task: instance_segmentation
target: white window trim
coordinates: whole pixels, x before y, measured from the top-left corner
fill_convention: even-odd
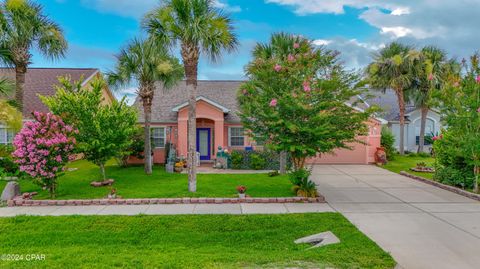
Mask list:
[[[164,142],[163,146],[159,147],[154,147],[154,149],[164,149],[166,144],[166,133],[167,127],[165,126],[152,126],[150,127],[151,139],[153,138],[152,136],[153,132],[152,134],[152,129],[156,129],[163,128],[164,132]]]
[[[231,129],[234,128],[240,128],[244,129],[244,127],[242,126],[229,126],[228,129],[228,146],[231,147],[244,147],[245,145],[245,135],[243,135],[244,141],[243,145],[239,146],[238,145],[232,146],[231,143]]]
[[[7,127],[3,125],[0,125],[0,136],[4,138],[1,141],[0,139],[0,144],[3,145],[7,145],[9,144],[7,138],[8,137],[7,134]]]

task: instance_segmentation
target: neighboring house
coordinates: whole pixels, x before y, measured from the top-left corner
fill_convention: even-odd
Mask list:
[[[218,148],[237,149],[242,150],[248,147],[262,147],[249,137],[245,135],[245,131],[238,116],[239,108],[237,101],[237,91],[243,81],[198,81],[198,92],[196,112],[197,124],[196,134],[197,138],[197,143],[196,147],[202,161],[210,161],[215,158]],[[188,92],[184,80],[172,89],[164,90],[159,84],[153,101],[152,114],[152,137],[154,152],[154,163],[165,163],[165,144],[169,142],[175,145],[179,156],[186,157],[188,149],[187,144]],[[336,155],[326,155],[316,159],[311,159],[310,162],[321,163],[353,163],[364,164],[374,162],[374,155],[376,148],[380,146],[381,121],[374,119],[369,120],[370,132],[368,136],[360,138],[368,144],[356,144],[354,151],[341,150],[336,151]],[[139,123],[144,123],[143,109],[141,100],[137,98],[134,105],[139,109]],[[136,159],[131,162],[144,162]]]
[[[74,81],[82,80],[82,86],[88,87],[88,82],[97,77],[103,77],[99,69],[89,68],[29,68],[26,74],[26,79],[24,89],[24,107],[22,112],[24,121],[32,120],[32,112],[36,111],[43,112],[49,112],[48,108],[44,105],[38,96],[40,95],[47,96],[55,95],[55,85],[59,85],[58,78],[62,76],[68,76]],[[12,142],[14,134],[8,127],[0,123],[0,144],[7,144]],[[3,78],[5,77],[15,81],[15,73],[14,69],[8,68],[0,68],[0,77]],[[107,104],[111,103],[115,98],[108,88],[104,88],[103,95],[104,103]]]
[[[395,145],[398,150],[399,148],[400,135],[399,112],[397,98],[393,90],[388,90],[384,93],[377,91],[370,91],[369,94],[372,98],[365,97],[367,104],[379,106],[383,111],[377,114],[389,122],[387,125],[391,130],[395,136]],[[405,134],[404,149],[408,151],[416,152],[418,148],[421,122],[421,110],[410,103],[406,105],[405,121]],[[442,127],[441,120],[441,115],[433,109],[428,112],[425,131],[425,136],[438,135],[441,131]],[[426,141],[425,144],[425,151],[429,152],[431,148],[431,144]]]

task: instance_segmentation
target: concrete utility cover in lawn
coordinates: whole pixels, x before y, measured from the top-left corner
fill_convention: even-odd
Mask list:
[[[339,243],[341,241],[330,231],[326,231],[328,232],[324,232],[305,237],[298,239],[294,241],[296,244],[300,244],[304,243],[312,245],[312,247],[308,249],[320,247],[331,244]]]

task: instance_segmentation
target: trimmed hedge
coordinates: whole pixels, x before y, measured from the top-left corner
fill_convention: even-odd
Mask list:
[[[255,150],[251,151],[239,150],[233,150],[230,155],[231,168],[235,169],[239,169],[268,170],[280,170],[280,154],[276,152],[269,150]],[[291,158],[287,155],[287,168],[291,166]]]

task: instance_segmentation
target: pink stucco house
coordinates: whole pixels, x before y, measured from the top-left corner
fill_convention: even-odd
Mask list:
[[[207,162],[213,160],[219,147],[226,148],[230,150],[235,149],[243,150],[247,147],[262,148],[255,141],[245,135],[245,131],[237,114],[239,110],[236,97],[238,88],[243,81],[198,81],[197,109],[196,113],[197,123],[197,150],[200,154],[200,160]],[[159,85],[153,101],[152,114],[152,137],[154,152],[154,163],[165,163],[165,144],[169,142],[175,145],[179,156],[187,156],[188,91],[184,80],[172,89],[165,90]],[[346,163],[365,164],[374,162],[374,154],[380,143],[381,120],[371,119],[368,123],[370,127],[369,135],[361,138],[367,145],[360,144],[354,145],[354,151],[340,150],[336,151],[334,155],[330,154],[311,159],[310,163]],[[134,105],[139,109],[139,123],[144,123],[144,118],[141,100],[137,98]],[[131,159],[131,162],[142,163],[142,160]]]

